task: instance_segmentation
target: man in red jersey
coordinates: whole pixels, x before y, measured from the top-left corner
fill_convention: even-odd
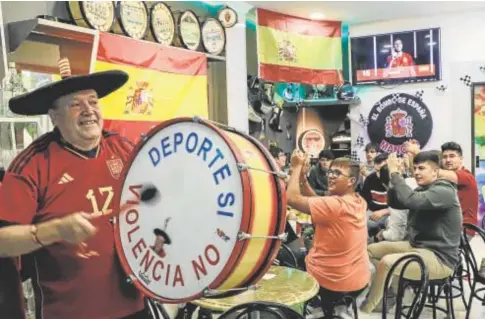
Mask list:
[[[478,221],[478,209],[479,203],[477,183],[473,174],[463,166],[463,162],[462,149],[460,145],[454,142],[448,142],[441,145],[442,157],[442,168],[439,172],[439,177],[450,181],[458,186],[458,195],[463,216],[463,223],[468,223],[476,225]],[[406,151],[413,157],[420,152],[419,142],[412,140],[406,143]]]
[[[116,255],[112,225],[106,215],[119,209],[113,200],[115,193],[120,191],[122,180],[120,174],[130,155],[133,145],[115,133],[103,131],[103,119],[98,100],[123,86],[129,78],[123,71],[106,71],[83,76],[71,76],[67,60],[60,64],[62,80],[13,98],[9,102],[10,110],[16,114],[29,115],[48,114],[55,126],[54,130],[41,136],[15,158],[8,169],[0,190],[0,219],[2,223],[0,230],[0,257],[29,256],[22,263],[22,271],[29,272],[35,295],[37,319],[89,319],[150,318],[144,309],[143,296],[131,286],[127,284]]]
[[[397,38],[394,41],[393,47],[391,51],[391,55],[387,57],[386,62],[387,69],[386,72],[386,76],[391,73],[391,69],[396,68],[406,68],[409,72],[409,76],[416,76],[413,66],[414,66],[414,61],[413,57],[409,54],[403,51],[403,43],[401,39]]]

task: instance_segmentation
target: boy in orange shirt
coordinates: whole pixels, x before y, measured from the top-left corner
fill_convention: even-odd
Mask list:
[[[288,205],[304,213],[311,215],[315,229],[315,233],[313,245],[306,259],[307,271],[316,278],[320,285],[320,295],[325,318],[332,318],[335,304],[341,300],[344,295],[350,295],[355,298],[363,292],[369,283],[370,277],[369,258],[367,254],[367,233],[366,214],[367,206],[366,201],[354,191],[360,174],[360,165],[346,158],[339,158],[334,160],[328,172],[329,196],[316,196],[301,171],[307,158],[297,149],[292,155],[291,161],[292,173],[287,189]]]

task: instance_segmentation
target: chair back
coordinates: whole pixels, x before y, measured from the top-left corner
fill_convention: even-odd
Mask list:
[[[280,249],[274,261],[273,260],[273,265],[279,266],[283,266],[291,268],[298,268],[298,262],[296,257],[289,247],[287,245],[283,244],[282,244]]]
[[[382,315],[382,319],[387,319],[387,292],[396,269],[399,265],[403,264],[398,277],[398,290],[396,300],[395,319],[401,318],[402,310],[402,302],[403,300],[405,287],[404,282],[404,275],[407,268],[412,262],[417,263],[420,268],[421,272],[420,284],[415,292],[415,296],[409,309],[405,316],[408,319],[418,319],[425,305],[429,283],[429,272],[422,258],[418,255],[407,255],[397,260],[392,266],[386,278],[384,286],[384,290]]]
[[[259,318],[276,319],[305,319],[302,315],[285,305],[277,303],[267,302],[252,302],[234,306],[219,316],[219,319],[229,319],[227,318],[236,319],[251,318],[251,314],[259,313]]]
[[[479,277],[479,267],[476,260],[475,256],[471,247],[469,238],[466,235],[467,233],[474,232],[480,236],[485,244],[485,231],[481,228],[475,225],[467,223],[463,223],[463,231],[461,239],[461,249],[464,253],[466,261],[467,269],[471,268],[474,277],[477,278]]]
[[[150,314],[153,319],[170,319],[170,317],[165,309],[161,303],[150,298],[145,298],[145,305],[147,310]]]

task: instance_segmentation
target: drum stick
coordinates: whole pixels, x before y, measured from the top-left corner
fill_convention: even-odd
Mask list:
[[[131,201],[128,201],[120,206],[120,209],[113,213],[112,209],[101,211],[102,212],[93,213],[94,217],[98,217],[106,216],[111,218],[119,216],[121,213],[126,211],[133,207],[137,205],[137,197]],[[153,185],[146,185],[143,189],[140,195],[140,201],[145,203],[149,203],[154,201],[160,194],[157,188]],[[92,251],[86,252],[87,245],[84,241],[78,245],[79,250],[77,254],[80,258],[88,259],[94,256],[100,256],[96,251]]]

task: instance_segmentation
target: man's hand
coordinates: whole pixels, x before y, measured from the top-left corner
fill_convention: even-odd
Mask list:
[[[388,214],[388,210],[387,208],[385,209],[378,210],[372,213],[369,218],[374,221],[377,221],[383,217]]]
[[[384,230],[381,230],[376,236],[376,237],[379,241],[383,241],[385,240],[383,236],[383,234]]]
[[[418,141],[414,139],[407,141],[404,146],[405,146],[405,151],[409,154],[414,157],[421,151],[420,149],[420,145]]]
[[[304,153],[297,149],[293,151],[291,158],[291,167],[295,167],[299,166],[304,165],[307,159],[307,157]]]
[[[396,172],[400,172],[400,162],[398,158],[396,153],[390,153],[388,157],[387,162],[389,173],[390,175]]]
[[[97,217],[83,212],[78,212],[66,216],[60,219],[57,225],[57,231],[61,239],[69,243],[74,244],[78,244],[90,238],[96,234],[97,230],[95,226],[91,223],[91,220]]]

